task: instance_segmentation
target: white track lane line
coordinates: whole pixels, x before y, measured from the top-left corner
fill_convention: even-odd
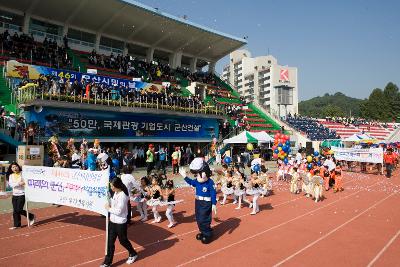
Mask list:
[[[374,258],[367,266],[368,267],[370,267],[374,265],[375,263],[389,247],[396,239],[400,234],[400,229],[388,242]]]
[[[286,258],[274,265],[274,267],[280,266],[301,253],[306,250],[313,246],[322,240],[323,240],[335,232],[358,218],[373,208],[382,203],[386,200],[392,196],[396,194],[397,193],[393,193],[366,209],[362,212],[343,223],[319,238],[314,241],[310,243],[306,246],[292,254]]]
[[[320,209],[335,203],[339,201],[347,198],[360,192],[364,190],[365,189],[361,189],[361,190],[355,192],[349,195],[339,199],[327,205],[313,210],[307,213],[290,220],[286,222],[282,223],[267,230],[267,231],[272,230],[303,216],[307,215]],[[135,247],[135,249],[138,249],[153,245],[153,244],[169,240],[173,238],[177,238],[185,235],[193,233],[198,231],[197,227],[196,229],[185,233],[169,237],[169,238],[159,241],[144,245],[144,246]],[[102,257],[85,262],[74,265],[72,266],[75,267],[80,266],[92,263],[96,261],[98,261],[104,258],[105,257]],[[276,207],[298,200],[298,199],[302,199],[305,197],[301,196],[299,197],[279,204],[272,207]],[[378,181],[373,184],[365,188],[368,188],[374,186],[379,183],[381,183],[382,182]],[[240,218],[251,215],[249,214],[245,214],[237,217],[235,218]],[[122,251],[114,254],[114,255],[118,255],[126,252],[127,251]],[[220,223],[215,224],[211,226],[213,227],[219,224]],[[202,257],[197,258],[200,259],[204,257]]]
[[[208,253],[196,258],[178,265],[177,264],[178,267],[185,266],[192,263],[205,258],[209,256],[217,253],[249,240],[250,240],[266,233],[272,230],[276,229],[289,223],[296,220],[320,210],[332,205],[339,201],[346,199],[364,190],[365,189],[361,189],[361,190],[355,192],[351,194],[339,199],[332,202],[324,206],[317,208],[291,219],[269,228],[263,231],[243,239],[230,244],[230,245],[225,246],[215,250],[212,252]],[[372,185],[367,187],[368,188],[376,185],[379,181]]]

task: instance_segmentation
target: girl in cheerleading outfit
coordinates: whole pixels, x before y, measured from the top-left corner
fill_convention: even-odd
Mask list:
[[[278,163],[278,169],[276,177],[276,181],[283,180],[284,180],[285,173],[284,171],[284,167],[282,163]]]
[[[133,201],[138,203],[137,204],[137,209],[141,216],[141,221],[143,222],[147,221],[148,217],[147,206],[147,199],[145,199],[149,197],[150,190],[149,185],[150,187],[150,182],[148,178],[145,176],[146,177],[142,177],[140,183],[141,183],[140,190],[140,191],[136,196]]]
[[[261,186],[261,181],[257,175],[256,173],[252,173],[248,188],[249,187],[246,191],[246,193],[253,196],[252,203],[250,204],[250,208],[252,207],[253,209],[251,213],[249,214],[254,215],[259,212],[259,210],[258,199],[263,190]]]
[[[173,217],[173,212],[175,204],[174,205],[175,199],[175,193],[173,180],[168,180],[166,181],[165,198],[167,202],[165,203],[167,206],[166,212],[166,216],[169,222],[168,227],[169,228],[170,228],[176,225],[176,222]]]
[[[152,206],[152,211],[154,215],[154,221],[153,219],[152,223],[159,223],[161,220],[161,216],[158,211],[158,207],[161,203],[161,189],[158,183],[158,179],[155,177],[153,177],[150,189],[151,199],[147,201],[147,205]]]
[[[336,167],[333,173],[334,173],[334,177],[335,183],[334,188],[334,192],[342,191],[344,190],[343,188],[342,171],[341,164],[339,163],[337,163]]]
[[[261,174],[259,176],[260,185],[262,188],[263,189],[260,196],[262,197],[266,197],[264,196],[268,195],[268,191],[269,177],[267,173],[267,169],[263,164],[261,167]]]
[[[244,175],[242,174],[243,175],[239,178],[238,178],[235,176],[233,184],[235,189],[234,192],[235,195],[238,199],[238,207],[237,205],[236,209],[241,209],[241,207],[242,201],[248,204],[249,204],[250,209],[252,206],[251,202],[246,199],[246,187],[244,186],[248,185],[245,183]]]
[[[223,199],[221,203],[219,204],[224,205],[226,202],[227,196],[230,195],[234,194],[233,181],[232,172],[230,171],[228,172],[226,177],[225,182],[222,187],[221,190],[223,194]]]

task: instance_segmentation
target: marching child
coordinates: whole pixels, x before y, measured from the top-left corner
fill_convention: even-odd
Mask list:
[[[152,211],[154,215],[154,221],[153,219],[152,223],[159,223],[161,220],[161,216],[158,211],[158,206],[160,205],[161,197],[161,189],[158,183],[158,179],[155,177],[153,177],[152,180],[150,190],[151,198],[148,202],[147,200],[147,205],[152,206]]]
[[[334,186],[334,192],[342,191],[344,190],[343,188],[342,171],[341,164],[339,163],[337,163],[334,172],[335,185]]]
[[[223,194],[223,198],[222,202],[219,203],[222,205],[224,205],[226,202],[227,196],[230,195],[234,194],[233,182],[232,171],[228,171],[227,174],[227,176],[223,185],[221,189],[221,190]]]
[[[173,204],[175,200],[175,193],[173,180],[168,180],[166,181],[165,198],[167,202],[166,216],[169,222],[168,227],[169,228],[170,228],[176,225],[176,222],[173,217],[173,212],[175,204]]]
[[[25,182],[22,177],[22,168],[15,162],[10,165],[8,170],[9,176],[9,185],[12,189],[12,196],[13,216],[14,226],[8,229],[12,230],[17,229],[21,227],[21,215],[29,218],[29,224],[30,226],[34,224],[34,215],[26,212],[23,208],[25,204]]]
[[[251,174],[251,178],[249,184],[249,189],[245,192],[253,196],[252,202],[250,205],[253,209],[251,213],[249,214],[253,215],[257,214],[259,211],[258,199],[260,195],[262,190],[261,185],[261,181],[258,177],[256,173]]]
[[[279,163],[278,165],[278,169],[276,177],[276,181],[283,180],[284,180],[285,173],[284,171],[284,167],[282,163]]]
[[[290,186],[290,192],[294,194],[298,194],[299,192],[299,187],[298,185],[300,178],[297,167],[293,167],[291,175],[292,175]]]
[[[239,177],[235,177],[234,184],[235,191],[234,192],[235,195],[238,199],[238,206],[234,209],[241,209],[241,207],[242,201],[248,204],[249,204],[250,209],[252,207],[252,203],[247,200],[246,197],[246,190],[244,176],[242,173],[242,175],[239,179]]]
[[[141,216],[141,221],[143,222],[147,221],[148,217],[147,206],[147,199],[145,199],[149,197],[150,190],[149,185],[150,187],[150,182],[148,178],[146,176],[141,178],[141,185],[140,192],[136,198],[137,200],[137,209]]]

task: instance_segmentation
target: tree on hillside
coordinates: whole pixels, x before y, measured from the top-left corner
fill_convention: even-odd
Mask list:
[[[340,107],[333,105],[329,104],[323,108],[321,116],[322,115],[324,117],[342,117],[346,116],[342,109]]]

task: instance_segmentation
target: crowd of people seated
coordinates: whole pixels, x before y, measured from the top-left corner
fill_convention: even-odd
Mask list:
[[[338,139],[340,138],[335,131],[331,131],[326,127],[322,125],[315,119],[301,116],[297,115],[293,116],[289,113],[286,118],[286,122],[292,127],[297,130],[306,134],[308,138],[314,141],[320,141],[328,139]]]
[[[72,69],[72,64],[71,60],[67,54],[66,47],[58,46],[56,41],[46,38],[44,39],[43,43],[39,43],[34,40],[33,35],[20,34],[14,33],[12,36],[6,29],[0,36],[0,40],[2,44],[3,50],[2,49],[3,54],[11,58],[22,59],[26,60],[35,64],[45,64],[59,68],[65,68]]]
[[[156,61],[148,62],[130,56],[114,55],[112,52],[110,56],[99,54],[93,49],[89,57],[89,63],[96,66],[109,69],[118,70],[120,74],[135,77],[143,77],[144,80],[149,82],[160,81],[167,81],[173,83],[179,82],[180,78],[185,78],[193,82],[201,82],[207,84],[214,85],[218,84],[213,74],[200,72],[192,73],[187,69],[180,67],[173,69],[168,65]]]
[[[364,125],[371,126],[380,126],[386,128],[388,127],[387,123],[382,123],[378,121],[366,119],[365,118],[349,117],[327,117],[324,119],[328,122],[333,122],[340,123],[346,126],[348,126],[352,125],[356,127]]]
[[[179,89],[171,85],[163,87],[163,90],[159,91],[138,90],[134,88],[115,86],[108,86],[104,84],[100,84],[82,79],[81,81],[76,80],[72,82],[68,79],[64,79],[59,77],[48,75],[40,75],[38,80],[36,81],[24,79],[20,82],[19,87],[23,86],[29,83],[34,83],[38,85],[35,90],[38,97],[45,95],[51,95],[56,97],[61,96],[73,96],[77,97],[77,102],[81,99],[114,100],[121,100],[125,104],[127,100],[130,103],[149,103],[175,107],[200,109],[204,107],[204,103],[199,95],[185,97],[181,95]]]

